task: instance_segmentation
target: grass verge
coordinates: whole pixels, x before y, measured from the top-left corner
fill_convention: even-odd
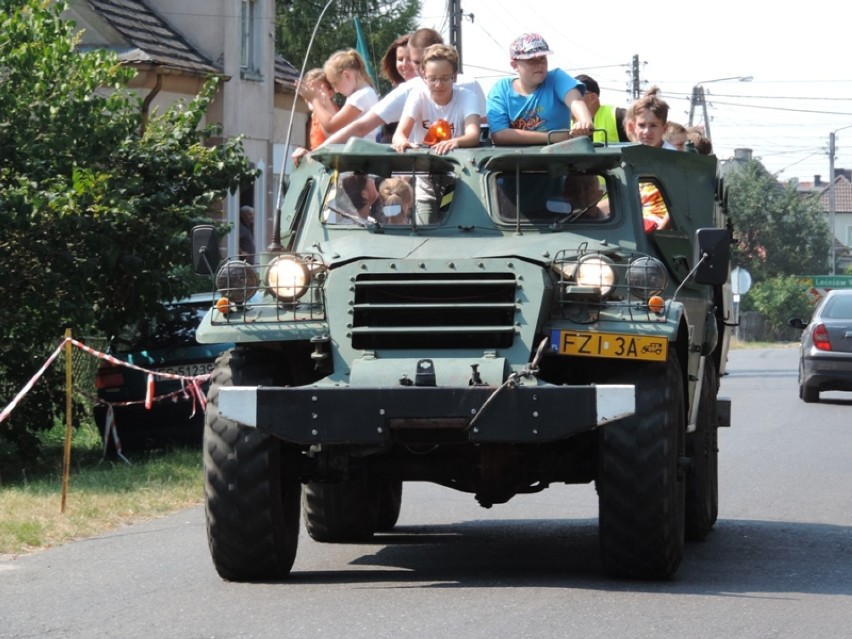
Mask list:
[[[102,459],[99,436],[92,425],[82,425],[74,435],[71,459],[71,470],[66,500],[65,512],[61,514],[62,470],[64,428],[57,426],[46,434],[43,458],[51,462],[33,470],[19,469],[15,476],[4,475],[0,491],[0,554],[20,554],[59,545],[72,540],[93,536],[126,525],[169,513],[202,502],[203,481],[200,449],[183,449],[137,453],[130,457],[131,465],[118,460]]]

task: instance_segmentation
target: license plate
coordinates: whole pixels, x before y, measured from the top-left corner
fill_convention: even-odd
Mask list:
[[[198,363],[164,367],[159,367],[153,370],[157,372],[188,377],[193,377],[213,372],[214,367],[214,363],[210,362],[202,362]]]
[[[618,334],[561,330],[553,330],[552,335],[552,343],[555,350],[561,354],[588,357],[597,357],[636,360],[665,361],[667,357],[668,341],[665,337],[625,335]]]

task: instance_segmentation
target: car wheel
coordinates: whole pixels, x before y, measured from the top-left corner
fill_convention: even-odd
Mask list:
[[[403,485],[402,481],[398,480],[383,480],[378,482],[374,489],[377,493],[377,510],[378,508],[376,532],[387,532],[393,529],[396,525],[400,514],[401,508]]]
[[[610,573],[619,576],[647,579],[668,578],[677,570],[683,555],[685,513],[685,480],[679,462],[684,453],[686,420],[683,378],[678,360],[672,354],[665,365],[649,365],[635,370],[628,376],[620,376],[618,382],[630,381],[636,385],[636,413],[632,416],[603,427],[599,430],[598,475],[596,479],[599,499],[599,538],[603,562]]]
[[[299,507],[301,484],[294,470],[300,453],[282,444],[279,440],[222,417],[218,408],[219,390],[225,386],[269,384],[274,381],[270,366],[261,354],[238,348],[220,355],[212,375],[206,414],[203,450],[207,531],[210,553],[218,574],[225,579],[235,581],[255,581],[280,578],[289,574],[295,558],[299,533]]]
[[[332,483],[310,482],[305,484],[302,497],[302,508],[307,532],[314,541],[335,543],[358,542],[368,541],[377,530],[378,512],[378,501],[375,497],[376,493],[371,483],[363,479],[350,479]]]
[[[809,403],[815,403],[819,401],[819,389],[811,386],[800,385],[799,390],[800,397],[804,402]]]

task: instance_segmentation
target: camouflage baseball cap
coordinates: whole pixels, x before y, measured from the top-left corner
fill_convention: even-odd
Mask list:
[[[526,60],[552,54],[547,43],[542,36],[536,33],[525,33],[514,40],[509,49],[511,60]]]

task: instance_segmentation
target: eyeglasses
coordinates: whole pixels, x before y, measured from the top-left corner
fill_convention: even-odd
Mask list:
[[[454,81],[454,76],[430,77],[428,76],[423,78],[427,84],[432,85],[445,84],[450,83]]]

